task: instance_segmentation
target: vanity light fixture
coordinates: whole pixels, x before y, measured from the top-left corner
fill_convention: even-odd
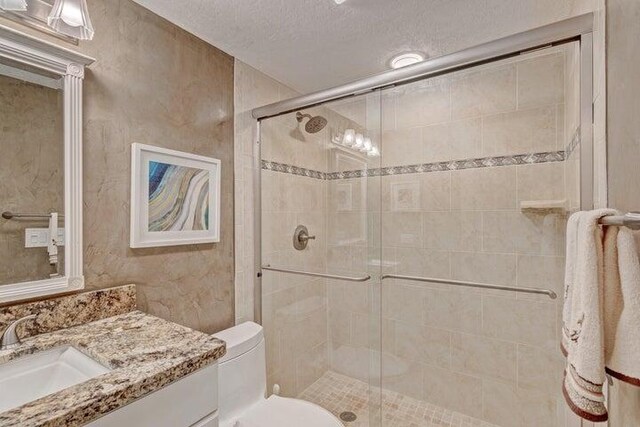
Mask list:
[[[410,53],[405,53],[394,56],[390,61],[391,68],[396,69],[404,67],[415,64],[421,62],[425,60],[425,56],[423,54],[416,52],[408,52]]]
[[[341,146],[360,153],[363,153],[369,156],[378,156],[379,152],[378,148],[374,146],[370,137],[367,137],[360,133],[356,133],[354,129],[346,129],[343,133],[339,133],[332,138],[332,142],[337,145]]]
[[[0,10],[9,11],[27,11],[27,4],[26,0],[0,0]]]
[[[93,39],[94,31],[89,15],[86,0],[55,0],[53,7],[47,21],[48,25],[58,32],[80,40],[89,40]]]

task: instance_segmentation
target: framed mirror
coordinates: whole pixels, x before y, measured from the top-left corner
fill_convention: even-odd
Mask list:
[[[39,297],[84,288],[82,246],[82,85],[85,67],[94,62],[92,58],[38,39],[0,25],[0,286],[0,303]]]

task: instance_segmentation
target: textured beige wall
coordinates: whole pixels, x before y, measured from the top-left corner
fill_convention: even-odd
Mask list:
[[[0,166],[0,211],[25,212],[64,212],[63,124],[62,92],[9,77],[0,76]],[[24,228],[48,228],[48,221],[0,220],[0,285],[48,278],[55,270],[49,263],[47,248],[25,248]],[[64,226],[61,220],[58,226]]]
[[[233,263],[233,58],[129,0],[88,0],[96,35],[93,41],[80,43],[78,50],[97,58],[86,76],[84,98],[84,264],[87,289],[103,288],[126,283],[137,283],[139,305],[144,311],[206,332],[214,332],[232,325],[234,320]],[[221,240],[218,244],[131,250],[129,246],[130,149],[134,141],[218,158],[222,160]],[[74,48],[50,37],[52,42]]]
[[[640,80],[637,71],[640,66],[640,46],[637,42],[640,37],[640,2],[633,0],[610,0],[607,4],[608,96],[608,161],[609,205],[622,210],[640,210],[640,170],[638,166],[640,159],[640,123],[638,116],[640,109]]]
[[[640,3],[636,0],[608,0],[607,5],[607,95],[608,109],[607,118],[608,140],[608,177],[609,205],[620,210],[640,210],[640,140],[640,122],[637,117],[640,112],[640,78],[637,71],[640,66],[640,46],[637,42],[640,38]],[[618,427],[636,425],[640,424],[640,388],[629,386],[616,381],[611,390],[611,412],[610,427]]]

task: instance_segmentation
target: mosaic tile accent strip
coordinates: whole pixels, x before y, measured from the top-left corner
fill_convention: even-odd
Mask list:
[[[547,152],[489,157],[450,161],[388,167],[325,173],[280,163],[262,160],[262,169],[310,177],[323,180],[334,180],[378,176],[384,176],[458,170],[505,166],[532,164],[556,162],[563,162],[566,158],[566,151],[553,151]]]
[[[261,160],[262,170],[268,170],[296,175],[309,177],[322,180],[326,180],[327,178],[325,172],[318,171],[281,163],[264,160]]]
[[[412,398],[389,390],[383,389],[381,394],[379,389],[371,391],[368,384],[359,380],[330,371],[327,371],[324,375],[302,392],[298,397],[322,406],[338,417],[342,411],[352,411],[358,416],[354,422],[345,422],[345,427],[368,427],[372,425],[382,425],[386,427],[498,427],[495,425],[467,415],[446,409],[430,403]],[[370,395],[377,399],[380,394],[382,399],[382,420],[370,420]]]
[[[580,128],[577,128],[570,142],[567,146],[565,150],[566,154],[565,156],[567,160],[568,160],[575,149],[580,143],[580,139],[581,135]]]
[[[327,180],[355,178],[370,176],[385,176],[406,174],[423,173],[492,167],[518,165],[541,163],[558,162],[564,161],[565,157],[565,151],[555,151],[553,152],[547,152],[506,156],[490,157],[442,162],[417,164],[413,165],[384,167],[385,168],[374,168],[366,170],[358,170],[328,173]]]

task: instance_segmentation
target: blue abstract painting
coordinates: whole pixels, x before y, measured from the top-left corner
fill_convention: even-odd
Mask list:
[[[158,232],[165,231],[209,230],[209,171],[200,169],[152,161],[149,161],[149,169],[148,231]]]

